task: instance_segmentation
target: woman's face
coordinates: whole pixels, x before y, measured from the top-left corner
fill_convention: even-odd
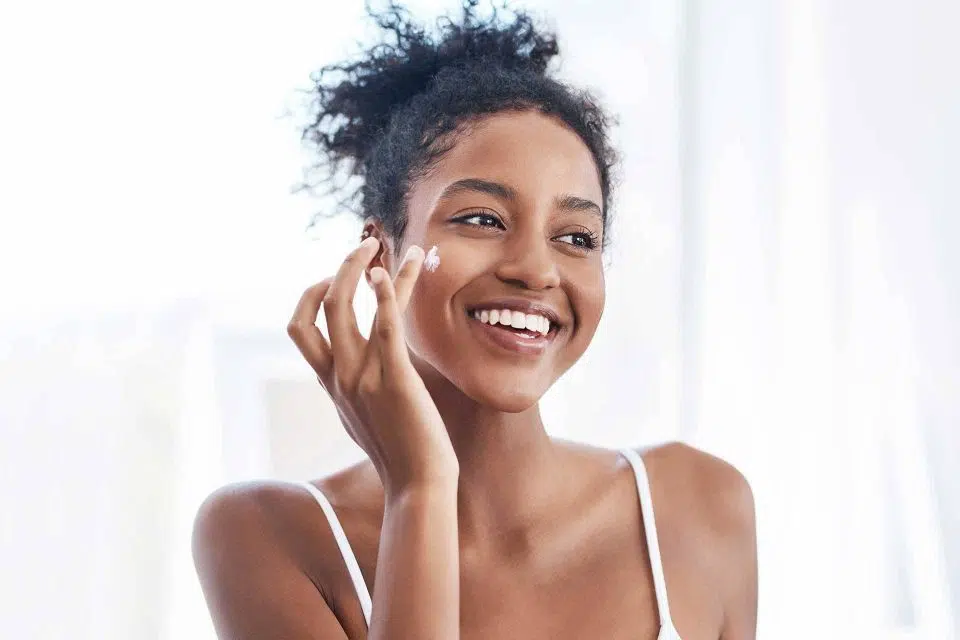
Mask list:
[[[558,121],[533,111],[499,113],[474,124],[429,174],[414,185],[408,199],[408,219],[403,245],[418,244],[427,251],[437,245],[440,263],[436,271],[423,271],[413,293],[405,318],[408,343],[413,352],[475,401],[502,411],[519,412],[532,406],[558,378],[578,360],[593,337],[604,307],[605,288],[600,248],[604,231],[601,215],[602,194],[597,169],[591,153],[577,135]],[[510,311],[510,326],[502,324],[504,310]],[[549,319],[549,332],[544,336],[544,318]],[[518,310],[525,326],[519,330]]]

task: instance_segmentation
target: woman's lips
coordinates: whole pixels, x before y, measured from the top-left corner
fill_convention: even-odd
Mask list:
[[[480,321],[468,315],[468,323],[475,332],[484,340],[498,347],[519,355],[539,355],[543,353],[552,341],[556,332],[552,330],[545,335],[529,330],[522,331],[501,325],[491,325]]]

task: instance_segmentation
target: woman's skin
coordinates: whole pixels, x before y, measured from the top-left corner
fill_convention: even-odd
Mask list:
[[[230,640],[400,639],[655,639],[660,624],[632,469],[616,452],[557,440],[547,436],[537,405],[540,396],[586,351],[603,313],[601,189],[592,155],[577,135],[555,119],[531,110],[489,115],[463,135],[432,172],[412,185],[402,246],[397,246],[375,220],[365,226],[372,237],[353,252],[337,275],[307,290],[289,326],[290,333],[339,409],[345,427],[371,459],[315,482],[333,503],[356,554],[374,603],[369,630],[327,521],[313,498],[300,487],[271,481],[233,485],[211,495],[199,512],[193,541],[197,567],[219,636]],[[673,620],[683,640],[750,640],[756,636],[757,570],[753,498],[744,477],[726,462],[676,442],[645,451]],[[503,299],[544,305],[560,324],[541,353],[520,353],[496,344],[467,312],[476,307],[498,308]],[[377,292],[378,310],[369,345],[358,333],[350,300],[363,275]],[[422,272],[423,248],[438,245],[442,264],[436,272]],[[313,324],[321,308],[326,315],[331,339],[327,342]],[[582,248],[592,236],[596,249]]]

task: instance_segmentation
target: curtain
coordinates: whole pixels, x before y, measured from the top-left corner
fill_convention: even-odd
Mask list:
[[[804,1],[720,3],[704,0],[688,3],[684,81],[684,312],[684,433],[688,438],[739,463],[752,482],[757,502],[761,578],[760,637],[952,638],[957,633],[956,512],[958,484],[948,476],[945,450],[957,451],[956,402],[942,392],[957,385],[956,314],[957,270],[942,232],[957,204],[957,192],[941,182],[956,151],[958,91],[940,56],[959,52],[943,23],[958,12],[947,2],[824,3]]]

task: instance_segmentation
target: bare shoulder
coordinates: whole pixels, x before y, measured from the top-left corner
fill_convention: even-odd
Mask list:
[[[194,562],[219,637],[230,638],[291,637],[302,638],[344,638],[344,628],[350,628],[354,621],[337,607],[336,591],[342,564],[331,529],[320,507],[305,486],[271,480],[230,484],[214,491],[201,505],[195,519],[192,542]],[[366,513],[365,509],[350,505],[357,499],[356,470],[352,468],[315,482],[339,512]]]
[[[200,506],[194,521],[192,544],[194,562],[205,591],[219,587],[217,583],[227,580],[232,572],[250,562],[248,558],[257,558],[255,570],[270,577],[289,568],[306,571],[305,558],[300,556],[301,540],[306,532],[303,518],[312,499],[303,487],[294,484],[271,481],[251,481],[226,485],[211,493]]]
[[[293,556],[300,555],[304,549],[322,547],[329,531],[325,517],[315,499],[303,484],[269,480],[231,483],[218,489],[208,496],[199,508],[194,525],[194,554],[205,552],[205,541],[216,540],[218,552],[247,551],[253,546],[269,544]],[[369,511],[368,501],[363,500],[366,476],[361,463],[312,482],[313,487],[319,488],[339,513],[355,514]]]
[[[754,503],[753,493],[748,481],[741,471],[727,461],[684,443],[671,442],[655,447],[638,451],[642,456],[651,476],[651,484],[663,490],[669,503],[680,503],[687,507],[694,507],[702,522],[718,533],[734,534],[745,529],[753,529]]]
[[[229,484],[216,490],[205,499],[198,510],[194,524],[194,552],[203,551],[204,542],[211,539],[219,541],[220,548],[233,546],[222,542],[241,538],[249,542],[271,540],[278,541],[284,537],[285,523],[309,497],[303,488],[294,484],[272,481],[250,481]]]
[[[755,505],[752,489],[742,472],[727,461],[683,443],[671,443],[641,452],[649,473],[659,530],[662,512],[667,535],[680,542],[680,554],[691,562],[691,571],[702,579],[708,575],[722,611],[722,638],[755,638],[758,578]]]

